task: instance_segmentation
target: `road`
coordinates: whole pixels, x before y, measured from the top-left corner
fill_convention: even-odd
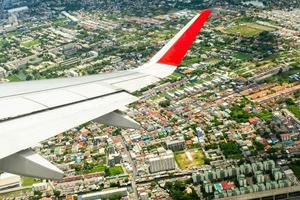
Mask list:
[[[122,144],[128,157],[133,170],[132,174],[131,181],[132,186],[135,197],[135,199],[139,199],[137,189],[136,181],[137,171],[136,166],[132,158],[130,153],[127,149],[125,142],[125,140],[122,135]]]
[[[25,187],[21,187],[13,188],[9,189],[0,191],[0,194],[11,192],[19,191],[22,190],[26,189],[30,189],[33,187],[31,186],[23,186]]]

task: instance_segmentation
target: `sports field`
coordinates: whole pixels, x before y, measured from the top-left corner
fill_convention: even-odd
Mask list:
[[[265,31],[274,31],[275,29],[270,27],[261,25],[256,23],[244,23],[242,24],[234,25],[229,27],[225,29],[225,32],[235,34],[240,34],[248,37],[257,35]]]
[[[193,167],[203,165],[204,163],[204,154],[201,150],[197,149],[189,149],[189,150],[177,152],[175,154],[175,159],[177,163],[181,170],[182,169],[189,169]]]
[[[36,45],[40,44],[40,42],[41,41],[37,40],[33,39],[35,40],[24,41],[26,42],[21,43],[21,45],[27,48],[31,48]]]

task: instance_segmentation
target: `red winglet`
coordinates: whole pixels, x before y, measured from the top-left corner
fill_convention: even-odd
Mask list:
[[[190,47],[194,41],[196,37],[200,31],[202,27],[210,15],[212,11],[208,9],[207,10],[203,10],[196,20],[191,25],[183,34],[170,48],[160,59],[157,63],[171,65],[176,66],[180,65],[181,62]]]

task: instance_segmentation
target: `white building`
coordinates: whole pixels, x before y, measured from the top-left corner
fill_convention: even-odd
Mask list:
[[[32,185],[33,192],[34,191],[43,191],[47,190],[48,184],[45,182],[41,182],[43,183],[37,183]]]
[[[175,163],[174,156],[172,151],[167,151],[166,153],[158,156],[149,158],[150,172],[153,173],[161,171],[174,170],[175,168]]]
[[[183,139],[177,139],[179,140],[168,141],[166,142],[167,148],[173,151],[179,151],[184,150],[185,146],[185,140]]]
[[[70,77],[78,77],[79,75],[74,69],[70,69],[69,71],[68,69],[67,76]]]
[[[0,176],[0,190],[11,189],[9,188],[20,187],[21,185],[21,178],[20,176],[8,173],[2,173]]]

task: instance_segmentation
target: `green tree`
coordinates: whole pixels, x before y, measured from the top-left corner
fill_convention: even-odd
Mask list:
[[[257,150],[260,151],[264,150],[264,145],[261,143],[257,141],[254,141],[254,144]]]
[[[199,199],[198,195],[197,194],[193,188],[191,193],[187,193],[186,190],[186,184],[185,182],[177,181],[173,182],[175,183],[169,182],[168,181],[165,185],[165,188],[168,189],[169,192],[173,200],[190,200]]]
[[[219,145],[223,152],[226,157],[230,156],[231,155],[236,155],[241,153],[240,148],[237,142],[233,141],[233,142],[222,143]]]
[[[121,134],[121,129],[117,128],[118,129],[115,129],[112,133],[113,136],[117,136]]]
[[[285,102],[288,106],[293,105],[295,105],[294,101],[292,101],[294,100],[290,98],[286,98],[285,101]]]
[[[60,196],[61,192],[58,190],[54,190],[53,193],[56,198],[58,198]]]
[[[163,100],[165,101],[160,101],[159,104],[161,107],[166,107],[170,106],[170,101],[168,100]]]
[[[110,175],[110,172],[108,167],[105,167],[105,175],[108,176]]]

